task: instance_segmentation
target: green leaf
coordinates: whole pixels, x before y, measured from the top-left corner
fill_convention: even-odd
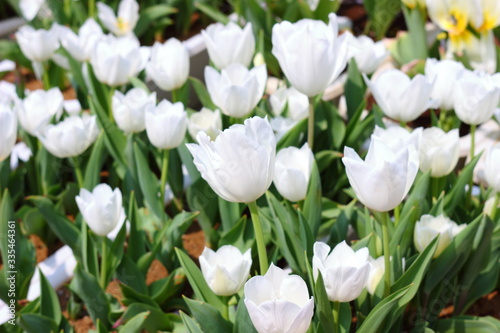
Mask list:
[[[304,215],[311,229],[313,237],[316,238],[321,222],[322,202],[322,198],[321,181],[319,171],[317,167],[316,162],[314,162],[311,173],[311,177],[309,181],[309,185],[308,190],[304,204]]]
[[[120,288],[124,297],[123,303],[126,305],[132,304],[138,302],[143,304],[147,304],[158,309],[160,309],[157,303],[149,296],[145,294],[139,292],[130,287],[125,284],[120,284]]]
[[[12,231],[9,234],[9,230],[12,230],[10,227],[9,221],[15,221],[14,209],[11,196],[9,190],[5,188],[5,190],[1,198],[2,198],[0,205],[0,250],[2,257],[2,262],[7,264],[8,260],[9,244],[13,244],[8,239],[14,239],[7,236],[12,233]]]
[[[194,211],[199,211],[198,222],[204,233],[205,234],[207,246],[216,244],[219,237],[213,226],[213,221],[217,220],[218,202],[218,195],[215,193],[204,179],[200,177],[199,179],[194,182],[188,189],[186,195],[186,199],[189,207]]]
[[[39,268],[40,282],[40,299],[41,305],[40,307],[41,315],[52,319],[58,326],[61,321],[62,314],[61,313],[61,309],[58,297],[55,291],[45,277]]]
[[[323,279],[321,272],[319,272],[315,284],[315,295],[316,311],[319,317],[319,320],[324,332],[330,332],[334,326],[334,320],[330,303],[324,284]]]
[[[116,275],[118,279],[121,283],[125,284],[134,290],[139,293],[146,294],[148,289],[145,282],[146,278],[139,268],[135,261],[130,258],[128,254],[124,254],[121,262],[119,266],[116,271]]]
[[[183,322],[189,333],[203,333],[203,331],[202,331],[194,320],[183,312],[181,310],[180,315],[181,317]]]
[[[219,207],[219,211],[221,216],[222,226],[222,230],[227,232],[227,231],[231,230],[234,226],[239,220],[241,216],[242,208],[243,205],[239,204],[240,203],[229,202],[219,197],[218,199]]]
[[[231,332],[233,329],[233,325],[228,321],[223,318],[220,311],[212,305],[201,301],[193,300],[183,297],[190,310],[192,314],[199,324],[201,328],[204,332]]]
[[[195,1],[194,4],[196,8],[202,12],[215,21],[219,22],[225,25],[229,22],[229,18],[219,10],[215,7],[209,4],[198,1]]]
[[[106,152],[104,149],[104,135],[101,133],[94,144],[92,150],[87,166],[85,170],[84,180],[83,187],[91,191],[96,186],[100,183],[100,173],[106,156]]]
[[[347,107],[347,111],[348,119],[351,119],[358,109],[361,104],[363,103],[366,90],[366,85],[356,63],[355,59],[351,58],[349,62],[348,71],[348,75],[347,80],[345,84],[345,95]]]
[[[243,296],[238,303],[234,322],[233,333],[257,333],[252,322],[247,309],[244,302]]]
[[[168,315],[157,308],[146,304],[134,303],[127,307],[127,309],[121,319],[124,322],[130,322],[133,318],[139,314],[147,312],[149,313],[148,320],[143,323],[143,329],[147,332],[168,331],[172,331],[173,327],[173,324]]]
[[[156,303],[161,305],[167,300],[175,295],[179,294],[182,290],[185,284],[186,276],[181,266],[170,273],[168,277],[162,279],[154,282],[149,286],[150,294]]]
[[[401,8],[401,0],[365,0],[364,3],[369,19],[368,25],[375,31],[376,39],[382,39],[396,16],[399,12]]]
[[[500,331],[500,320],[490,317],[483,317],[461,316],[445,319],[440,319],[436,321],[433,328],[436,333],[446,333],[465,332],[496,333]]]
[[[122,333],[133,332],[141,332],[145,323],[146,319],[148,319],[150,312],[143,312],[136,315],[120,328],[118,332],[124,332]]]
[[[52,319],[36,313],[27,313],[21,315],[18,321],[19,325],[25,332],[30,333],[38,333],[42,332],[53,333],[58,333],[58,326],[54,320]]]
[[[303,137],[307,127],[307,117],[296,124],[296,125],[281,137],[277,144],[277,150],[288,147],[293,146],[300,146],[304,139]]]
[[[159,4],[155,5],[149,6],[140,11],[140,15],[136,25],[134,29],[134,32],[137,37],[141,37],[147,30],[150,25],[161,18],[169,15],[178,12],[177,8],[163,4]]]
[[[198,79],[194,77],[189,77],[188,81],[191,85],[195,91],[202,105],[207,108],[213,110],[218,109],[212,101],[207,89],[203,83]]]
[[[448,216],[452,216],[453,213],[456,207],[463,202],[465,195],[465,187],[469,182],[472,176],[473,171],[481,156],[481,154],[479,154],[471,160],[463,169],[454,184],[451,191],[445,196],[445,200],[444,204],[445,210]]]

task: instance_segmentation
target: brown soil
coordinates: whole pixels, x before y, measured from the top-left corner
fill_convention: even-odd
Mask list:
[[[468,315],[479,316],[491,316],[496,318],[500,320],[500,290],[496,290],[496,291],[484,296],[471,306],[471,307],[467,312]]]
[[[205,239],[203,231],[199,230],[194,232],[188,233],[182,236],[183,246],[189,255],[195,259],[199,259],[198,258],[202,253],[205,246]]]
[[[148,270],[146,278],[146,283],[148,286],[154,282],[159,280],[168,276],[168,271],[160,261],[156,259],[154,259],[151,265]]]
[[[36,258],[36,262],[39,263],[44,260],[49,256],[49,250],[45,243],[36,235],[30,235],[29,237],[33,244],[35,248]]]

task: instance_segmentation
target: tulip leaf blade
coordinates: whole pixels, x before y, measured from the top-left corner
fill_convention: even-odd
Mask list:
[[[462,202],[464,197],[466,193],[465,187],[469,182],[473,174],[474,169],[480,158],[482,154],[481,153],[476,156],[465,166],[456,180],[450,192],[445,196],[445,200],[444,204],[445,210],[448,216],[452,216],[453,212],[454,212],[456,207]]]
[[[133,318],[139,314],[149,312],[148,320],[143,323],[143,329],[147,332],[168,331],[172,331],[173,327],[173,324],[170,318],[167,314],[155,307],[145,304],[138,303],[134,303],[127,307],[127,308],[121,319],[124,322],[130,322]]]
[[[20,316],[18,321],[19,325],[25,332],[29,333],[50,332],[58,332],[58,326],[56,322],[51,318],[42,315],[37,313],[25,313]]]
[[[189,77],[188,80],[192,87],[195,91],[198,98],[203,106],[207,108],[212,110],[216,110],[217,108],[213,102],[207,89],[205,85],[198,79],[194,77]]]
[[[248,312],[248,310],[244,302],[244,298],[241,298],[237,306],[236,314],[232,333],[257,333],[256,329],[255,329]]]
[[[189,316],[183,312],[181,310],[180,315],[182,320],[185,326],[189,333],[203,333],[203,332],[195,321]]]
[[[435,332],[446,333],[452,333],[461,331],[464,332],[472,332],[491,333],[495,333],[500,331],[500,322],[496,319],[492,317],[457,316],[452,318],[440,319],[435,322],[434,328]]]
[[[130,223],[130,228],[128,242],[128,248],[127,252],[132,260],[136,261],[144,254],[146,250],[145,245],[145,236],[141,219],[138,212],[138,208],[137,203],[135,197],[135,192],[131,191],[129,202],[129,205],[127,217]]]
[[[360,72],[355,59],[351,58],[349,62],[348,69],[348,73],[347,80],[345,84],[345,95],[347,107],[347,115],[348,119],[351,119],[358,109],[361,104],[363,103],[366,90],[366,85]]]
[[[188,306],[192,314],[204,332],[232,332],[233,328],[232,323],[228,321],[223,318],[220,311],[216,307],[209,303],[201,302],[203,301],[192,300],[184,296],[182,297]]]
[[[58,297],[54,289],[48,281],[40,269],[39,268],[40,282],[40,301],[41,305],[40,307],[41,315],[53,319],[58,326],[61,321],[62,316],[61,309]]]
[[[171,297],[181,292],[185,284],[186,276],[182,267],[180,267],[169,273],[167,277],[154,282],[150,285],[149,289],[151,297],[153,298],[155,302],[161,305],[162,304]]]
[[[188,255],[178,248],[175,248],[175,251],[179,259],[181,265],[185,271],[186,275],[191,286],[196,296],[202,301],[206,302],[210,304],[214,307],[220,312],[221,312],[224,306],[221,301],[210,288],[200,270],[196,265],[189,257]]]
[[[100,172],[105,159],[107,153],[104,149],[104,135],[101,133],[93,145],[92,151],[88,162],[85,171],[83,187],[91,191],[94,187],[98,185],[100,181]]]
[[[137,314],[118,330],[119,333],[134,332],[141,332],[146,321],[149,318],[150,312],[148,311],[144,312],[142,312],[138,314]]]
[[[277,143],[276,147],[277,151],[284,148],[292,146],[300,146],[303,141],[304,133],[307,127],[307,118],[301,120],[291,129],[286,132]]]
[[[155,5],[149,6],[140,11],[140,15],[136,25],[134,29],[134,33],[137,37],[141,37],[148,29],[149,26],[153,23],[164,17],[174,13],[178,13],[178,9],[172,6],[165,4],[159,4]]]
[[[315,302],[317,307],[316,312],[319,318],[320,324],[324,332],[330,332],[335,325],[332,310],[324,284],[324,280],[320,271],[318,271],[318,275],[315,282],[314,286],[314,290]]]
[[[314,161],[312,166],[311,177],[309,181],[309,185],[305,201],[304,202],[304,207],[303,212],[307,222],[310,226],[313,238],[315,239],[318,233],[321,222],[322,204],[322,196],[321,181],[319,171],[316,162]]]
[[[195,1],[194,4],[195,7],[202,12],[212,19],[225,25],[230,21],[228,17],[215,7],[207,3],[204,3],[200,1]]]
[[[241,203],[229,202],[225,200],[218,196],[218,201],[219,209],[222,225],[222,231],[227,232],[233,228],[238,222],[241,216],[242,207]]]

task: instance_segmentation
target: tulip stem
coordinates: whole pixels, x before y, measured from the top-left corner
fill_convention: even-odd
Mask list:
[[[255,200],[254,202],[247,203],[250,211],[254,229],[257,246],[260,268],[260,274],[263,275],[267,272],[268,266],[268,260],[267,255],[262,228],[259,216],[258,207]]]
[[[48,68],[44,68],[43,71],[42,77],[44,89],[47,90],[51,89],[50,88],[50,82],[49,77]]]
[[[172,97],[172,103],[175,103],[179,101],[179,90],[177,89],[173,89],[171,93]]]
[[[95,6],[95,0],[88,0],[88,11],[89,17],[94,17],[95,13],[94,15],[95,8],[94,10]]]
[[[470,144],[470,151],[469,153],[471,162],[474,157],[475,153],[475,139],[476,125],[470,125],[470,139],[471,137]],[[469,186],[466,201],[466,206],[468,207],[470,203],[472,194],[473,182],[473,177],[472,175],[469,181]]]
[[[108,258],[107,251],[107,240],[105,235],[102,239],[102,243],[101,262],[100,283],[103,290],[105,290],[107,286],[107,276],[106,272],[107,264],[107,256]]]
[[[314,97],[309,97],[309,107],[308,128],[308,137],[307,141],[310,149],[313,150],[314,138],[315,117],[314,110]]]
[[[84,183],[83,176],[81,169],[80,162],[79,164],[78,156],[76,156],[72,158],[75,171],[75,174],[78,186],[80,189],[84,187]]]
[[[397,205],[394,209],[394,223],[397,227],[398,222],[399,224],[400,216],[400,210],[401,204]]]
[[[167,149],[163,150],[162,160],[161,179],[161,186],[160,190],[161,196],[160,195],[161,200],[161,204],[164,205],[165,191],[165,189],[167,181],[168,165],[169,159],[169,151],[170,150]]]
[[[230,297],[228,296],[221,296],[222,300],[222,312],[221,314],[224,319],[229,320],[229,304]]]
[[[491,212],[491,218],[493,221],[494,222],[496,221],[497,217],[498,206],[500,201],[500,192],[496,192],[495,195],[495,197],[493,205]]]
[[[340,311],[341,303],[337,301],[334,301],[333,303],[333,307],[334,325],[334,332],[336,333],[340,332]]]
[[[391,275],[390,258],[389,235],[388,229],[389,217],[389,213],[385,211],[382,215],[382,237],[384,257],[384,264],[385,268],[384,272],[385,282],[384,294],[384,298],[390,295]]]

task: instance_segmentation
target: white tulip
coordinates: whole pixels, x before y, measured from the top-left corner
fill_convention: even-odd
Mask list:
[[[220,112],[217,108],[215,111],[210,110],[206,108],[202,108],[199,112],[195,112],[190,116],[188,124],[188,130],[191,137],[196,140],[197,133],[201,131],[206,133],[212,141],[216,139],[222,129],[222,122]]]
[[[368,248],[364,247],[356,252],[343,241],[336,246],[330,253],[331,248],[326,244],[322,242],[315,242],[313,249],[314,253],[313,258],[313,274],[315,282],[318,276],[318,272],[321,272],[327,294],[330,301],[343,302],[350,302],[358,297],[365,287],[371,267],[368,260],[369,254]]]
[[[120,129],[127,133],[134,133],[141,132],[146,128],[145,119],[146,109],[151,106],[154,107],[156,104],[156,92],[149,94],[143,88],[133,88],[124,95],[116,89],[112,97],[112,108],[114,117],[117,124]]]
[[[0,81],[0,104],[13,105],[18,105],[20,101],[16,91],[16,86],[12,83],[5,81],[1,80],[3,81]]]
[[[431,169],[431,177],[443,177],[453,171],[459,159],[460,148],[459,143],[459,134],[458,129],[451,130],[450,132],[446,133],[438,127],[424,128],[419,154],[420,164],[420,169],[423,173]]]
[[[309,101],[308,97],[292,87],[288,88],[284,87],[281,87],[272,94],[270,95],[269,99],[273,113],[277,116],[281,115],[287,106],[288,117],[295,121],[299,121],[307,117],[308,117],[309,107]]]
[[[17,142],[19,143],[15,144],[11,152],[10,162],[10,166],[11,170],[16,170],[19,164],[19,161],[27,162],[30,158],[32,156],[32,152],[30,148],[23,142]]]
[[[275,117],[270,120],[270,124],[272,128],[275,133],[276,139],[276,141],[279,141],[289,130],[293,128],[296,124],[292,119],[283,117],[281,116],[277,116],[279,117]]]
[[[438,234],[439,236],[438,244],[433,258],[437,258],[448,246],[456,235],[466,227],[466,224],[459,225],[443,215],[435,217],[431,215],[424,215],[416,222],[414,232],[414,244],[418,252],[422,252],[432,241]]]
[[[151,49],[151,58],[146,67],[146,73],[155,83],[159,87],[163,90],[170,91],[177,89],[183,86],[189,76],[190,62],[189,54],[183,43],[174,38],[171,38],[163,44],[156,42]]]
[[[367,74],[371,74],[389,57],[389,52],[385,46],[383,41],[374,42],[371,38],[365,35],[360,35],[362,36],[357,37],[357,44],[356,44],[359,48],[359,52],[354,55],[354,58],[359,69],[363,73]]]
[[[229,296],[235,294],[241,289],[248,278],[252,262],[250,248],[243,255],[239,249],[231,245],[226,245],[219,248],[216,252],[206,247],[199,258],[200,266],[204,277],[208,285],[216,295],[223,296]]]
[[[145,68],[150,52],[147,47],[141,47],[137,39],[130,37],[125,37],[117,38],[110,35],[99,40],[94,47],[91,57],[90,63],[91,63],[96,77],[100,81],[111,86],[117,86],[125,84],[129,82],[130,77],[135,77]]]
[[[232,64],[239,63],[248,68],[252,60],[255,49],[255,39],[253,35],[252,27],[252,23],[247,23],[243,29],[233,22],[229,22],[226,26],[221,23],[210,24],[206,29],[201,31],[209,56],[211,60],[217,68],[222,69]]]
[[[425,75],[428,77],[429,81],[434,83],[431,95],[432,100],[436,102],[436,106],[443,110],[449,110],[453,109],[454,98],[453,93],[453,84],[450,84],[455,81],[460,74],[465,68],[462,63],[451,60],[445,60],[427,59],[425,67]]]
[[[495,37],[493,31],[489,30],[479,34],[479,36],[471,36],[469,43],[465,43],[465,52],[468,60],[473,69],[486,72],[492,74],[496,72],[497,64],[497,55],[496,50]]]
[[[306,142],[301,148],[291,147],[285,148],[279,151],[276,156],[274,176],[274,183],[280,194],[285,198],[291,201],[297,202],[305,199],[307,192],[313,164],[314,160],[314,155]]]
[[[491,219],[492,217],[493,209],[496,199],[494,194],[493,196],[488,199],[484,204],[483,210],[483,214],[488,215]],[[497,206],[497,211],[500,207],[500,204],[498,205]]]
[[[201,175],[218,195],[227,201],[247,203],[253,202],[265,193],[273,181],[276,144],[274,134],[267,120],[257,117],[245,119],[244,125],[238,124],[232,126],[219,134],[215,141],[211,141],[207,134],[199,132],[196,139],[199,144],[186,144],[194,159],[194,163]]]
[[[456,114],[461,121],[470,125],[479,125],[490,119],[499,103],[500,99],[500,87],[497,81],[497,76],[492,77],[470,72],[463,72],[461,77],[454,83],[454,109]]]
[[[162,149],[172,149],[178,147],[184,139],[187,127],[187,114],[182,103],[178,102],[173,104],[167,100],[162,100],[156,107],[152,106],[148,106],[146,109],[146,129],[147,135],[151,143],[156,147]]]
[[[296,89],[310,97],[314,96],[324,91],[327,86],[342,72],[352,51],[349,40],[353,36],[347,33],[338,37],[337,15],[330,13],[328,25],[319,20],[303,19],[293,24],[287,21],[283,21],[273,26],[272,33],[273,55],[277,58],[282,69],[287,78]]]
[[[367,291],[372,295],[374,295],[377,287],[382,279],[384,275],[385,271],[385,266],[384,257],[383,255],[375,259],[369,257],[369,261],[371,265],[367,280],[366,287]]]
[[[19,3],[19,7],[23,16],[27,21],[31,21],[35,18],[42,7],[45,3],[47,1],[43,0],[20,0]]]
[[[15,113],[9,105],[5,104],[0,104],[0,162],[6,159],[10,155],[13,148],[15,144],[17,137],[17,119]]]
[[[364,205],[373,210],[381,212],[385,212],[393,209],[400,204],[409,191],[414,181],[418,171],[419,165],[419,161],[418,152],[412,144],[403,148],[395,153],[378,138],[373,136],[364,162],[353,149],[349,147],[345,147],[343,161],[349,181],[357,197]]]
[[[101,28],[94,19],[88,18],[78,31],[78,35],[69,28],[65,26],[59,26],[58,31],[59,39],[61,44],[73,58],[81,62],[87,61],[90,59],[92,51],[99,39],[103,37],[103,33]]]
[[[365,75],[365,81],[370,89],[377,103],[385,114],[389,117],[399,121],[408,122],[412,121],[419,117],[423,112],[429,108],[431,104],[430,97],[432,92],[433,86],[424,75],[418,74],[412,79],[401,71],[396,69],[391,69],[383,72],[371,82]]]
[[[36,90],[28,94],[24,100],[21,103],[17,109],[19,122],[25,131],[34,136],[35,136],[40,128],[48,124],[54,116],[59,119],[62,114],[63,102],[64,98],[59,88],[53,88],[47,91],[41,90]]]
[[[263,276],[254,276],[245,284],[244,291],[244,301],[253,324],[258,333],[264,333],[275,332],[300,333],[305,333],[309,328],[313,314],[314,306],[314,298],[310,297],[306,283],[302,278],[296,275],[289,275],[279,268],[271,264],[267,273]]]
[[[410,133],[408,130],[400,126],[392,126],[384,129],[376,125],[374,132],[372,135],[378,137],[389,149],[395,153],[400,150],[411,145],[418,151],[420,146],[422,135],[423,130],[421,127],[417,128]]]
[[[500,192],[500,144],[495,144],[490,147],[487,151],[485,160],[485,164],[484,172],[485,178],[488,184],[493,190],[495,192]]]
[[[48,30],[40,29],[36,30],[30,26],[22,26],[16,33],[15,35],[20,48],[23,53],[29,60],[39,62],[45,61],[50,59],[59,47],[59,43],[57,35],[54,28]]]
[[[231,64],[222,70],[221,73],[209,66],[205,67],[205,79],[208,91],[214,104],[226,115],[237,118],[242,118],[249,114],[257,105],[263,95],[267,79],[267,73],[265,65],[261,65],[250,70],[240,64]]]
[[[48,124],[39,131],[38,138],[49,152],[53,155],[60,158],[72,157],[80,155],[82,153],[96,140],[99,133],[99,129],[96,122],[96,115],[91,116],[85,113],[82,117],[76,116],[71,116],[56,124]]]
[[[113,9],[104,3],[100,2],[97,3],[98,13],[98,17],[107,29],[117,36],[124,36],[132,33],[136,25],[139,18],[139,4],[134,0],[122,0],[119,5],[118,12],[118,18],[114,13]]]
[[[113,191],[109,185],[105,184],[99,184],[91,192],[86,189],[82,188],[79,195],[75,198],[79,209],[90,229],[96,234],[102,236],[106,236],[122,226],[125,220],[125,213],[122,204],[122,192],[117,188]]]

